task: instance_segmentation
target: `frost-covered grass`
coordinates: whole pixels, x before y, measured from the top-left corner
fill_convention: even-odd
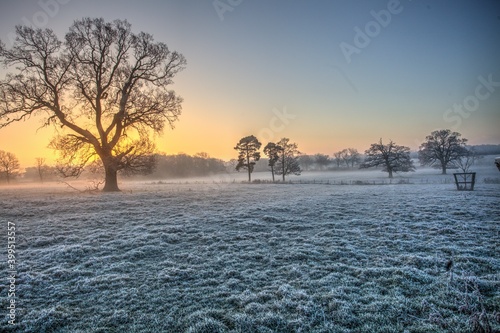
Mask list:
[[[479,332],[479,327],[500,331],[500,185],[483,183],[473,192],[457,192],[452,184],[413,184],[374,186],[348,186],[308,184],[259,184],[225,183],[221,185],[208,182],[204,184],[125,184],[123,193],[79,193],[67,188],[0,188],[0,214],[3,227],[8,220],[17,224],[18,293],[17,325],[11,332],[360,332]],[[7,306],[6,287],[2,283],[1,298],[2,316],[0,326],[9,329],[5,312]],[[7,276],[6,266],[2,264],[2,279]],[[4,234],[0,244],[5,250],[6,238]],[[4,249],[0,258],[6,262]]]

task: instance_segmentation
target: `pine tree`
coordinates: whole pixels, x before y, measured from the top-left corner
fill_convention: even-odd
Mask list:
[[[238,162],[236,166],[236,170],[238,171],[242,168],[248,170],[248,181],[251,182],[251,174],[254,170],[255,162],[260,159],[260,154],[259,150],[261,146],[261,144],[255,136],[252,135],[242,138],[234,148],[236,150],[239,152],[238,157]]]
[[[279,155],[281,151],[281,147],[277,145],[276,144],[276,143],[269,142],[265,147],[264,149],[264,153],[269,157],[269,162],[268,164],[271,169],[272,177],[272,181],[275,182],[275,165],[279,158]]]

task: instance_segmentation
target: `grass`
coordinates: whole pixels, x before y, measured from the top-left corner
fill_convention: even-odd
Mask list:
[[[500,328],[499,188],[496,184],[483,185],[473,192],[463,193],[453,190],[454,184],[365,186],[320,186],[312,184],[287,185],[227,183],[222,185],[200,184],[159,184],[134,188],[127,192],[108,194],[74,193],[66,189],[8,189],[0,193],[2,219],[17,223],[18,273],[17,290],[18,324],[11,328],[3,315],[0,325],[13,332],[397,332],[498,332]],[[2,284],[1,308],[7,308],[6,289]]]

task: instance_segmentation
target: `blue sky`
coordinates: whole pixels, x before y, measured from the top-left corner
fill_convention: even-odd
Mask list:
[[[8,44],[9,34],[16,24],[30,23],[53,29],[62,38],[73,21],[84,16],[127,19],[135,32],[144,31],[153,34],[155,39],[184,54],[188,62],[187,69],[176,76],[174,88],[184,99],[183,114],[175,130],[166,132],[157,139],[159,149],[170,153],[185,152],[191,154],[202,151],[226,159],[234,157],[233,145],[242,137],[251,134],[261,137],[261,141],[278,140],[284,136],[298,143],[303,153],[329,153],[353,146],[362,152],[381,137],[415,149],[431,131],[440,128],[450,128],[461,133],[473,143],[500,143],[500,1],[427,1],[423,0],[381,1],[252,1],[248,0],[192,1],[88,1],[70,0],[4,1],[0,2],[0,38]],[[27,164],[35,151],[48,151],[45,144],[53,133],[48,128],[35,132],[39,121],[33,121],[0,130],[0,149],[10,151],[25,149]],[[356,28],[368,35],[369,41],[347,60],[341,48],[341,42],[356,47]],[[16,148],[12,136],[22,136],[37,145]],[[391,13],[390,8],[393,12],[383,25],[377,22],[373,14]],[[468,110],[457,111],[453,106],[471,102]],[[475,97],[477,87],[490,80],[490,87],[479,87],[482,99]],[[228,10],[218,12],[215,5]]]

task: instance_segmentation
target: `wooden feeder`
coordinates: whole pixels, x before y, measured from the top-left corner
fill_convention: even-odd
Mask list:
[[[475,172],[466,172],[464,173],[453,173],[454,177],[456,186],[457,186],[457,190],[462,191],[473,191],[474,189],[476,174]]]

